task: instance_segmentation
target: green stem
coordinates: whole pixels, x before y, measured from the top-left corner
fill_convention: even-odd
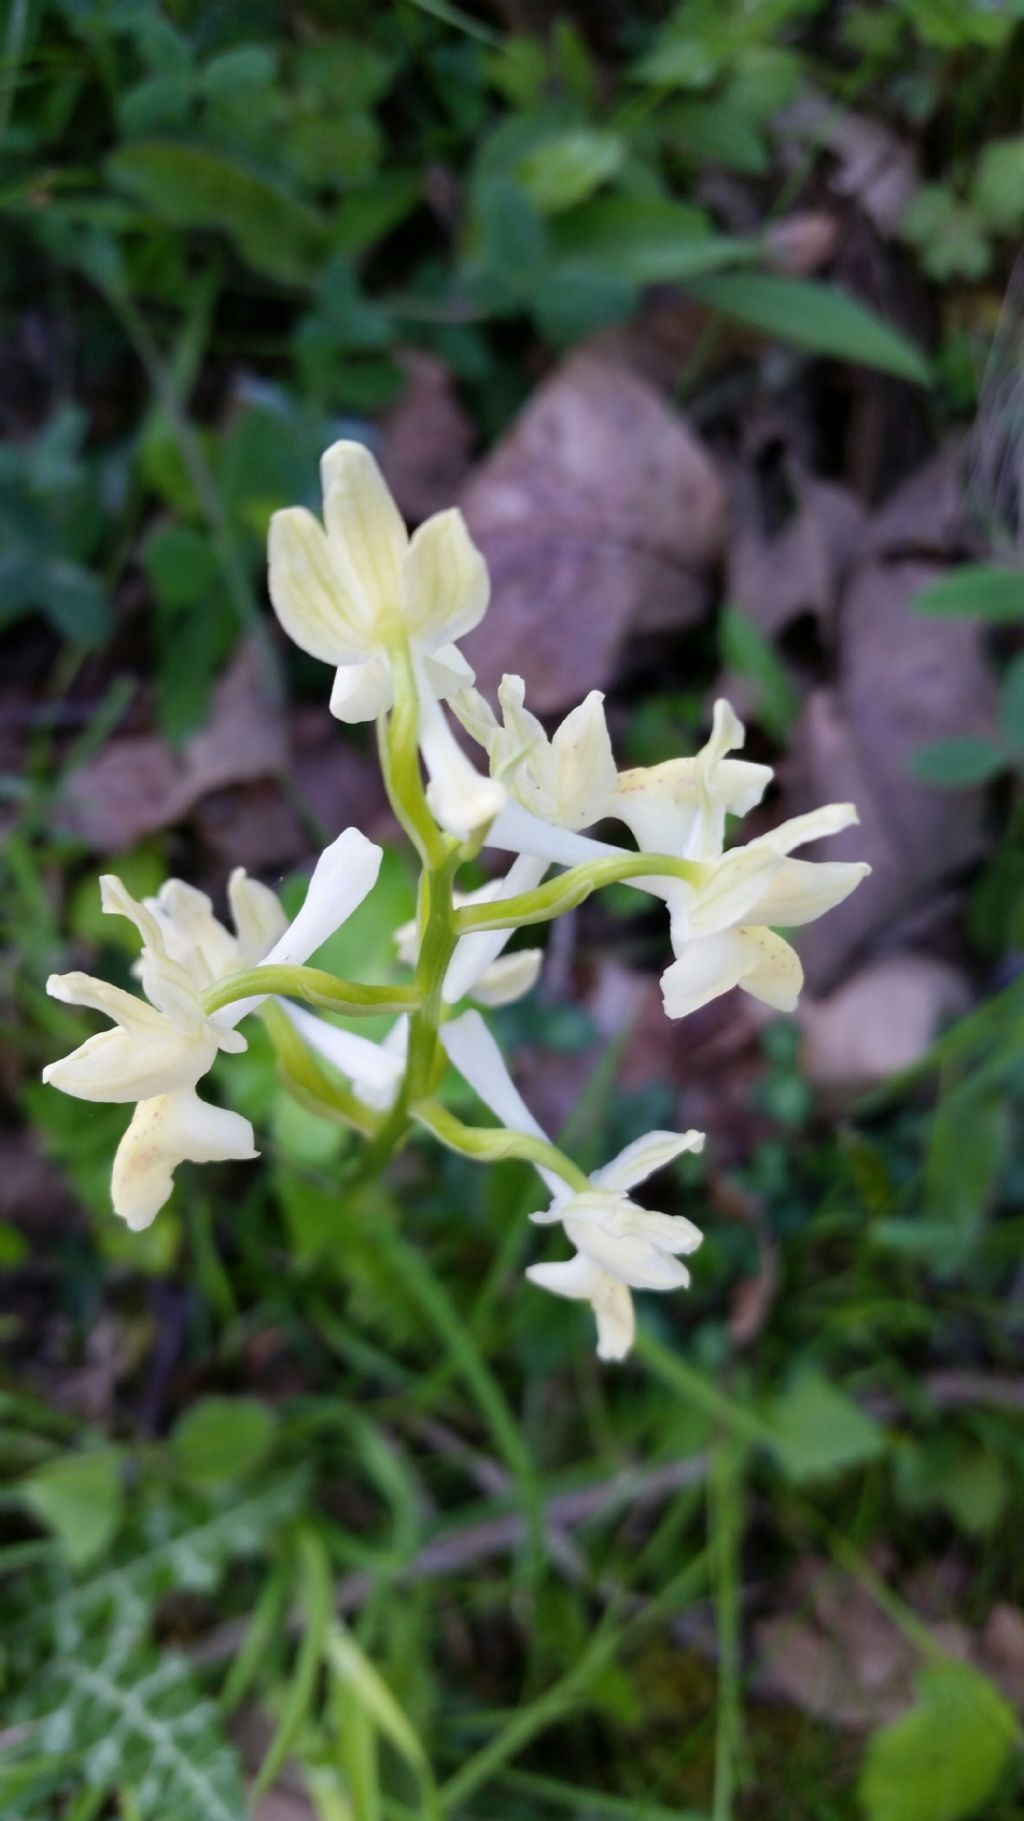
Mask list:
[[[526,1161],[550,1171],[558,1176],[576,1193],[586,1193],[591,1187],[588,1177],[552,1143],[532,1135],[513,1131],[500,1127],[470,1127],[434,1100],[422,1100],[411,1108],[412,1117],[449,1148],[476,1161],[489,1163],[511,1159]]]
[[[378,1122],[372,1112],[346,1087],[328,1074],[312,1051],[304,1042],[279,1006],[269,1004],[261,1008],[261,1015],[273,1043],[282,1082],[297,1101],[322,1117],[339,1119],[369,1139],[375,1136]]]
[[[415,987],[366,985],[338,978],[324,970],[302,966],[272,965],[252,969],[231,976],[208,989],[203,996],[204,1011],[209,1015],[241,999],[267,994],[302,999],[311,1004],[349,1016],[375,1015],[382,1012],[415,1010],[420,1000]]]
[[[419,703],[410,650],[406,642],[398,642],[390,652],[394,692],[394,707],[378,724],[378,742],[383,779],[392,810],[426,868],[433,870],[444,866],[452,845],[436,824],[427,802],[418,749]]]
[[[570,869],[532,891],[483,904],[465,906],[456,913],[455,924],[459,936],[476,931],[520,927],[550,920],[579,905],[594,891],[615,883],[641,877],[663,875],[698,887],[706,870],[701,864],[659,854],[627,854],[607,861],[588,862]]]

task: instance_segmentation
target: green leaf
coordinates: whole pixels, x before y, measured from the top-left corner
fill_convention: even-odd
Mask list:
[[[695,275],[752,259],[757,252],[755,243],[713,233],[701,211],[673,200],[658,198],[637,199],[617,196],[596,199],[576,209],[552,225],[552,238],[557,257],[597,268],[614,278],[638,285],[685,280]]]
[[[884,1450],[885,1438],[881,1426],[837,1387],[819,1373],[811,1372],[800,1375],[770,1406],[767,1419],[775,1437],[773,1446],[784,1472],[796,1482],[824,1478],[876,1458]]]
[[[84,1567],[103,1553],[117,1531],[123,1511],[120,1453],[114,1448],[74,1453],[49,1462],[18,1487],[22,1498],[34,1515],[54,1532],[69,1563],[75,1568]]]
[[[713,310],[749,326],[766,335],[827,355],[873,367],[921,385],[931,384],[930,367],[918,348],[861,301],[832,286],[809,280],[764,273],[729,274],[697,280],[688,286],[695,297]]]
[[[972,202],[989,227],[1000,233],[1013,234],[1024,224],[1024,137],[989,140],[981,152],[972,187]]]
[[[1010,1752],[1017,1726],[1012,1711],[986,1678],[967,1664],[948,1662],[929,1666],[917,1677],[915,1706],[870,1739],[860,1773],[859,1793],[868,1821],[957,1821],[977,1812],[994,1791]]]
[[[327,227],[321,214],[251,168],[203,147],[154,140],[120,148],[107,160],[107,171],[112,180],[165,220],[180,227],[221,229],[230,235],[242,255],[254,269],[287,283],[309,283],[326,246]]]
[[[719,647],[723,664],[734,669],[753,683],[757,693],[755,715],[768,732],[782,743],[786,741],[794,726],[800,711],[800,695],[778,653],[749,616],[736,607],[727,607],[721,617],[719,627]]]
[[[912,601],[914,611],[932,616],[975,618],[999,624],[1024,618],[1024,570],[983,564],[973,564],[960,567],[926,587]]]
[[[999,726],[1005,745],[1018,763],[1024,762],[1024,653],[1019,653],[1012,661],[1003,676],[998,710]]]
[[[625,154],[625,144],[617,135],[592,129],[580,128],[546,137],[520,160],[515,174],[536,208],[544,214],[552,214],[584,202],[619,169]]]
[[[112,622],[109,602],[98,578],[79,564],[54,558],[41,570],[36,590],[40,604],[55,627],[67,638],[90,647],[98,646],[109,636]]]
[[[273,1414],[256,1399],[210,1396],[199,1401],[183,1415],[174,1429],[171,1445],[178,1468],[185,1479],[201,1487],[241,1478],[265,1460],[271,1444],[275,1426]]]
[[[1005,767],[1005,756],[993,742],[982,736],[951,736],[927,743],[916,749],[911,758],[909,768],[911,775],[920,782],[946,789],[971,788],[989,781]]]

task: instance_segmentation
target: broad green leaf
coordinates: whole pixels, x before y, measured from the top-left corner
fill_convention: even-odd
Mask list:
[[[1007,748],[1018,763],[1024,762],[1024,653],[1020,653],[1012,661],[1003,676],[998,712],[1000,731]]]
[[[909,767],[911,774],[920,782],[947,789],[971,788],[989,781],[1006,766],[1005,756],[993,742],[982,736],[951,736],[923,744],[911,756]]]
[[[1024,570],[987,564],[972,564],[962,566],[928,586],[912,602],[914,611],[934,616],[975,618],[997,623],[1024,619]]]
[[[253,169],[203,147],[154,140],[119,148],[106,163],[111,179],[164,219],[180,227],[223,229],[233,239],[241,255],[257,270],[285,282],[309,282],[326,245],[327,225],[318,212]]]
[[[926,1219],[937,1224],[946,1235],[935,1262],[943,1269],[957,1269],[979,1234],[996,1189],[1012,1141],[1012,1119],[1002,1094],[983,1097],[975,1093],[965,1095],[952,1090],[942,1095],[932,1119],[925,1166]]]
[[[111,631],[112,619],[109,601],[98,577],[78,563],[54,559],[39,572],[37,591],[40,605],[56,628],[68,639],[92,647],[102,643]]]
[[[868,1821],[955,1821],[977,1813],[993,1792],[1007,1760],[1017,1730],[1012,1710],[983,1675],[965,1663],[948,1662],[931,1665],[920,1673],[916,1686],[917,1698],[913,1708],[875,1734],[868,1744],[859,1779],[859,1794]]]
[[[877,368],[914,383],[929,385],[932,377],[925,357],[909,340],[860,301],[833,286],[810,280],[765,273],[729,274],[698,279],[687,287],[706,306],[765,334],[819,353]]]
[[[752,259],[756,253],[755,243],[715,234],[701,211],[669,199],[608,196],[586,203],[552,225],[552,242],[558,257],[594,267],[617,279],[640,285],[685,280],[692,276]]]
[[[19,1487],[20,1495],[34,1515],[54,1532],[70,1565],[81,1569],[102,1554],[118,1529],[123,1509],[120,1452],[114,1448],[74,1453],[48,1462]]]
[[[875,1458],[884,1450],[885,1438],[881,1426],[836,1386],[820,1374],[812,1371],[801,1375],[773,1401],[767,1413],[769,1426],[774,1433],[774,1450],[785,1473],[796,1482],[827,1477]]]
[[[619,169],[626,151],[624,141],[613,134],[592,129],[578,128],[545,138],[520,160],[515,174],[535,206],[544,214],[553,214],[584,202]]]
[[[275,1426],[273,1415],[264,1405],[252,1398],[210,1396],[199,1401],[186,1412],[175,1427],[171,1440],[174,1458],[183,1477],[196,1485],[205,1486],[240,1478],[262,1462],[269,1451]]]

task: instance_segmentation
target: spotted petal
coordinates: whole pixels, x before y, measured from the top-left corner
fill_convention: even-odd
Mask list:
[[[173,1190],[173,1173],[179,1163],[250,1159],[257,1155],[251,1123],[236,1113],[202,1101],[191,1087],[140,1101],[116,1153],[112,1174],[112,1195],[115,1212],[136,1230],[148,1227]]]

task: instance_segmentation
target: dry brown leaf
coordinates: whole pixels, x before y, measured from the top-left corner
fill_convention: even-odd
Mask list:
[[[995,681],[978,628],[968,622],[930,618],[911,612],[912,599],[941,571],[919,562],[902,561],[861,567],[844,596],[840,617],[838,690],[816,690],[808,699],[786,767],[786,813],[795,813],[827,800],[853,800],[862,823],[814,849],[819,858],[868,860],[875,871],[838,909],[801,933],[800,949],[813,989],[829,991],[853,955],[882,930],[891,935],[895,921],[932,904],[942,883],[962,872],[984,851],[986,798],[983,790],[944,791],[916,782],[910,771],[913,754],[926,742],[954,734],[989,732],[995,712]]]
[[[804,614],[812,615],[824,629],[832,629],[840,592],[863,535],[864,513],[848,490],[810,475],[792,454],[782,454],[780,476],[793,503],[781,526],[773,528],[765,491],[765,479],[755,463],[748,462],[737,470],[733,485],[733,532],[728,555],[727,599],[751,618],[766,636],[775,636]]]
[[[764,252],[767,263],[775,270],[793,276],[810,276],[830,261],[837,247],[841,225],[835,214],[822,210],[799,211],[767,226],[764,236]]]
[[[505,670],[527,674],[530,705],[540,713],[556,711],[612,679],[627,634],[635,630],[692,625],[702,614],[707,596],[700,570],[718,558],[724,540],[726,503],[722,482],[699,441],[648,382],[592,352],[582,352],[565,362],[535,393],[505,438],[477,471],[462,498],[467,520],[491,567],[494,608],[464,645],[484,689],[493,689]]]
[[[208,724],[190,739],[180,753],[156,734],[114,739],[70,780],[65,806],[73,830],[96,849],[114,853],[129,850],[142,839],[181,820],[207,794],[227,786],[279,776],[287,767],[288,748],[283,709],[269,689],[258,651],[244,643],[216,686]]]
[[[837,106],[818,94],[806,93],[780,116],[779,127],[790,165],[802,165],[809,151],[817,152],[826,147],[836,161],[828,179],[834,193],[854,200],[883,235],[891,235],[898,227],[919,181],[915,150],[880,121]]]
[[[405,351],[399,359],[407,377],[405,389],[381,423],[378,455],[382,470],[405,518],[416,524],[450,505],[465,481],[470,464],[473,435],[471,422],[460,404],[451,372],[438,358],[419,350]]]
[[[906,953],[880,959],[865,966],[825,999],[804,995],[797,1014],[803,1035],[802,1069],[809,1079],[821,1089],[848,1092],[868,1087],[913,1064],[924,1054],[945,1024],[966,1012],[972,1000],[969,985],[961,971],[945,962],[922,955]]]

